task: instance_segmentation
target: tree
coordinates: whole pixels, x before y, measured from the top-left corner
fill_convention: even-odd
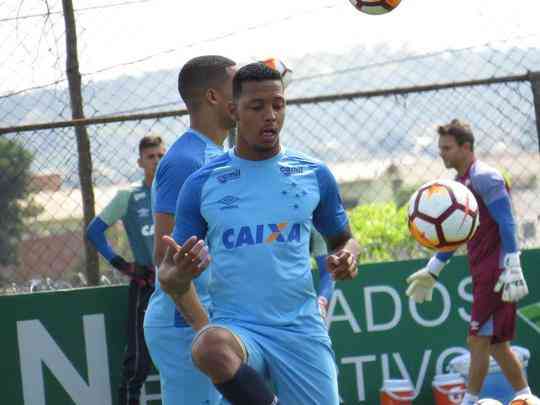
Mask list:
[[[394,202],[365,204],[356,207],[349,213],[352,231],[361,246],[360,263],[366,262],[394,261],[427,256],[427,252],[410,236],[407,223],[407,206],[399,208]]]
[[[0,252],[0,265],[8,265],[17,263],[17,248],[23,234],[24,218],[31,216],[36,214],[36,206],[25,201],[28,197],[29,192],[30,174],[30,166],[33,159],[32,153],[27,150],[16,142],[12,140],[0,138]]]

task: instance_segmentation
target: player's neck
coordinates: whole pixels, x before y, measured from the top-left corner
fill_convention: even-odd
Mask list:
[[[144,183],[146,187],[151,188],[151,187],[153,180],[153,175],[145,175]]]
[[[246,160],[257,161],[261,161],[270,159],[277,155],[281,152],[281,147],[282,146],[278,145],[274,148],[270,150],[260,151],[255,150],[246,145],[241,145],[240,141],[235,148],[235,154],[240,158]]]
[[[463,177],[467,172],[470,167],[474,162],[475,161],[475,157],[476,156],[472,155],[465,159],[459,167],[456,167],[457,174],[459,177]]]
[[[190,127],[194,130],[202,134],[212,140],[216,144],[221,146],[224,142],[228,135],[229,131],[211,120],[209,120],[204,117],[192,116],[190,119]]]

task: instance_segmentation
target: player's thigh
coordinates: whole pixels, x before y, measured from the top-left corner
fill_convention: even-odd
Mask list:
[[[488,283],[475,286],[473,293],[473,301],[471,311],[471,318],[469,330],[469,335],[474,336],[492,336],[492,343],[499,343],[513,339],[515,332],[516,312],[516,308],[515,304],[502,301],[501,294],[493,292],[493,285]]]
[[[339,405],[337,374],[334,354],[331,348],[327,343],[316,340],[308,340],[299,336],[285,345],[277,344],[266,347],[269,370],[271,379],[275,386],[279,400],[285,404],[306,405]]]
[[[145,327],[145,339],[152,359],[160,375],[162,405],[193,405],[206,404],[215,405],[220,403],[221,397],[211,382],[209,378],[194,366],[191,356],[191,343],[196,333],[190,328],[160,327]]]

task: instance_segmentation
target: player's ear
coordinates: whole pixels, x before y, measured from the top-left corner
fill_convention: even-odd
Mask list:
[[[137,160],[137,163],[140,168],[144,169],[143,164],[142,159],[140,156]]]
[[[218,96],[215,89],[210,88],[206,90],[205,97],[208,102],[212,105],[214,105],[218,104]]]
[[[238,107],[235,101],[232,101],[228,103],[228,111],[230,116],[233,121],[237,122],[239,121],[238,114]]]

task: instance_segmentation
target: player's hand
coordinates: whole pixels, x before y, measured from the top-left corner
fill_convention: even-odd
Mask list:
[[[327,270],[331,275],[334,280],[345,280],[352,279],[356,277],[358,273],[357,264],[357,260],[354,254],[347,250],[343,249],[336,252],[327,256]]]
[[[529,293],[527,284],[522,271],[519,257],[520,253],[512,253],[510,254],[506,254],[504,260],[504,270],[499,277],[494,289],[495,292],[499,292],[503,289],[502,296],[502,300],[506,302],[516,302],[525,297]]]
[[[425,301],[431,301],[434,287],[437,281],[437,276],[429,271],[427,267],[425,267],[411,275],[406,280],[409,285],[406,291],[406,295],[410,298],[417,303],[422,303]]]
[[[127,276],[133,281],[140,287],[143,288],[149,285],[149,282],[147,278],[148,268],[147,266],[142,266],[132,262],[128,262],[120,256],[116,256],[110,261],[111,265],[122,273]]]
[[[183,246],[178,245],[170,236],[163,236],[162,240],[167,247],[165,256],[159,268],[158,276],[160,285],[164,292],[172,296],[182,295],[189,290],[192,280],[200,275],[209,265],[211,258],[204,240],[200,240],[194,236],[188,239]]]
[[[144,273],[143,277],[149,287],[154,287],[156,274],[155,269],[153,266],[142,266],[143,268]]]

